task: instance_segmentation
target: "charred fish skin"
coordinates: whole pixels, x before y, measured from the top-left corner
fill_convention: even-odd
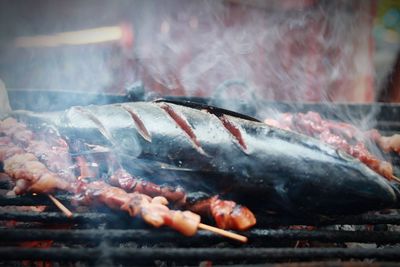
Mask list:
[[[127,163],[133,158],[152,160],[203,173],[197,176],[194,184],[191,176],[176,170],[176,177],[185,182],[185,186],[189,191],[191,184],[196,187],[193,191],[206,191],[216,194],[227,191],[246,201],[262,202],[268,209],[293,213],[332,214],[359,213],[369,210],[375,210],[394,206],[397,200],[395,192],[387,181],[356,159],[317,140],[298,134],[271,127],[264,124],[224,114],[214,114],[206,109],[197,109],[170,103],[158,103],[137,102],[112,105],[71,108],[55,119],[46,118],[49,123],[55,123],[57,128],[70,139],[79,138],[88,143],[115,146],[122,151],[121,158],[127,157]],[[207,176],[207,172],[219,175]]]

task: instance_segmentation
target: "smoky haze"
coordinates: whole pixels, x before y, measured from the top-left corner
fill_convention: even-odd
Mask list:
[[[303,1],[293,7],[285,7],[277,2],[265,5],[231,5],[224,1],[196,1],[192,2],[170,1],[166,9],[162,10],[158,20],[150,16],[145,17],[146,25],[156,31],[144,29],[138,33],[139,42],[136,52],[151,85],[165,94],[179,94],[205,96],[215,96],[217,88],[225,82],[233,80],[247,84],[247,91],[252,90],[260,97],[266,99],[300,101],[371,101],[373,96],[370,83],[371,75],[369,52],[370,11],[369,6],[341,1],[323,1],[312,4]],[[229,94],[234,95],[236,90],[232,89]]]
[[[235,109],[239,103],[254,107],[262,117],[280,110],[265,109],[262,100],[305,102],[313,101],[322,102],[371,102],[374,98],[370,51],[371,12],[372,4],[368,1],[212,1],[205,0],[191,1],[176,0],[166,1],[65,1],[39,0],[34,2],[14,1],[1,1],[1,53],[0,76],[8,88],[59,90],[122,94],[134,83],[143,82],[148,94],[147,99],[168,95],[200,96],[213,98],[212,104]],[[17,48],[12,45],[14,39],[23,36],[47,35],[122,24],[131,25],[133,30],[133,45],[127,45],[118,40],[96,44]],[[72,105],[78,101],[72,97],[66,100]],[[349,120],[348,112],[340,112]]]

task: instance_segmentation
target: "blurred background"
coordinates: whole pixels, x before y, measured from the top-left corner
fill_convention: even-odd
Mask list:
[[[168,95],[210,97],[221,94],[239,98],[249,96],[267,100],[358,102],[366,103],[375,101],[400,102],[400,60],[398,55],[400,40],[400,1],[388,0],[329,1],[307,0],[300,1],[232,0],[209,1],[201,0],[138,1],[122,0],[117,1],[97,0],[78,1],[44,0],[29,1],[11,0],[1,0],[0,5],[0,77],[9,89],[99,92],[124,95],[128,89],[139,85],[144,88],[147,94],[162,96]]]

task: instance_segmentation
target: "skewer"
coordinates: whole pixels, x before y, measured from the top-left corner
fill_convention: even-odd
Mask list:
[[[58,208],[69,218],[71,218],[73,215],[73,213],[66,207],[57,199],[52,195],[50,194],[48,194],[48,196],[57,207]]]
[[[230,232],[222,229],[205,224],[201,223],[199,223],[198,228],[201,229],[213,232],[214,233],[239,241],[245,243],[247,242],[248,238],[245,236]]]
[[[400,183],[400,178],[399,178],[392,174],[391,178],[397,182]]]

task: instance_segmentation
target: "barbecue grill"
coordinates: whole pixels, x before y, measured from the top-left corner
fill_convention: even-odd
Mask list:
[[[3,263],[11,261],[34,260],[68,263],[84,262],[94,264],[126,263],[128,265],[147,265],[161,262],[196,265],[202,261],[211,261],[216,264],[249,264],[273,262],[349,260],[400,261],[400,247],[392,246],[400,242],[400,233],[387,231],[386,224],[400,224],[400,214],[368,214],[344,217],[317,222],[312,220],[271,217],[261,219],[258,226],[244,234],[251,240],[247,245],[232,243],[222,238],[201,230],[195,237],[188,238],[167,229],[151,229],[131,218],[114,212],[76,212],[71,219],[59,212],[52,211],[40,212],[17,212],[1,211],[0,221],[17,221],[19,226],[13,228],[1,227],[0,232],[0,240],[2,244],[0,251],[0,258]],[[1,196],[0,206],[52,205],[44,196]],[[346,231],[342,230],[330,230],[325,227],[336,224],[373,225],[373,230]],[[31,248],[21,247],[21,242],[53,240],[50,248]],[[321,230],[307,230],[277,229],[277,227],[292,225],[321,225]],[[343,242],[374,243],[379,247],[373,248],[343,248]],[[298,241],[318,242],[317,247],[298,248],[294,247]],[[67,229],[50,229],[53,224],[68,225]],[[60,200],[67,203],[69,197],[57,196]],[[322,246],[329,243],[329,247]]]
[[[348,260],[352,266],[364,265],[368,263],[372,266],[393,266],[400,258],[400,232],[390,230],[400,224],[400,210],[393,210],[377,213],[327,218],[294,218],[271,215],[258,216],[258,226],[244,233],[249,239],[249,243],[244,245],[223,238],[205,231],[200,231],[193,237],[188,238],[167,229],[154,229],[127,215],[106,209],[85,209],[74,211],[73,218],[68,218],[62,213],[58,211],[47,197],[39,195],[8,196],[4,193],[12,186],[4,179],[0,183],[0,225],[0,262],[5,265],[27,263],[43,263],[51,262],[71,266],[101,265],[108,266],[118,264],[127,265],[156,265],[160,266],[175,265],[250,265],[279,263],[289,266],[295,262],[308,262],[312,266],[318,264],[328,266],[345,266]],[[367,105],[346,104],[329,106],[320,104],[263,103],[280,111],[300,111],[315,110],[327,116],[338,114],[325,111],[335,109],[345,109],[355,117],[374,111],[377,117],[378,128],[386,134],[400,130],[400,126],[397,120],[400,110],[400,106],[383,104]],[[35,93],[36,99],[41,99],[43,111],[67,108],[57,103],[57,99],[63,99],[62,92],[52,93],[41,91],[10,90],[11,105],[15,109],[24,109],[39,110],[30,96]],[[79,105],[113,103],[140,100],[138,96],[90,95],[68,92],[68,98],[81,101],[68,104]],[[21,211],[18,206],[48,206],[43,212]],[[168,99],[184,101],[188,100],[209,103],[209,99],[200,99],[172,97]],[[247,106],[239,106],[237,111],[250,115],[254,115]],[[70,201],[69,195],[57,195],[58,199],[67,205]],[[341,228],[336,225],[360,225],[359,230]],[[47,246],[39,248],[25,245],[43,241]],[[294,228],[293,225],[318,226],[318,230],[301,227]]]

